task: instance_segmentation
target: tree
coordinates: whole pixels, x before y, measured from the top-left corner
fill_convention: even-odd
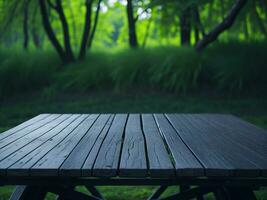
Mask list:
[[[86,54],[86,49],[89,37],[89,36],[91,29],[91,20],[92,6],[93,0],[86,0],[86,16],[85,21],[84,30],[82,38],[80,50],[79,57],[80,60],[84,59]]]
[[[103,47],[110,47],[124,43],[127,38],[127,43],[132,49],[140,46],[145,47],[148,40],[153,44],[169,44],[173,45],[178,43],[184,45],[190,45],[194,44],[197,50],[201,50],[219,38],[224,40],[231,39],[241,39],[262,40],[267,38],[267,13],[266,15],[267,5],[266,0],[253,0],[246,4],[246,8],[243,8],[247,0],[235,0],[234,4],[229,0],[204,0],[200,1],[174,0],[120,0],[116,2],[105,0],[80,0],[76,1],[66,0],[40,0],[36,1],[28,0],[0,0],[0,38],[2,45],[11,47],[20,41],[22,48],[27,49],[31,42],[38,48],[43,44],[44,49],[48,41],[57,52],[64,63],[68,63],[86,58],[86,53],[90,50],[93,44],[97,29],[101,28],[102,33],[100,41],[97,45],[103,45]],[[230,33],[221,35],[235,24]],[[121,18],[125,9],[125,18]],[[239,34],[242,29],[243,34]],[[101,22],[100,17],[103,17]]]
[[[63,62],[66,63],[74,62],[76,60],[72,49],[71,40],[68,23],[65,15],[61,0],[55,0],[55,4],[50,0],[39,0],[40,10],[42,16],[43,26],[48,37],[50,41],[56,50]],[[82,36],[80,48],[78,58],[79,60],[83,60],[86,55],[87,46],[91,47],[97,25],[100,8],[101,0],[98,1],[97,9],[93,27],[92,32],[91,30],[92,12],[92,8],[94,0],[85,0],[86,11],[85,16],[84,28]],[[49,15],[47,11],[47,5],[56,12],[59,17],[63,32],[64,44],[64,48],[60,43],[53,30],[51,23],[49,19]]]
[[[68,63],[72,61],[71,58],[68,58],[66,53],[65,52],[65,51],[58,40],[54,32],[50,22],[49,17],[47,10],[47,4],[46,0],[39,0],[40,10],[42,18],[43,26],[48,37],[54,47],[59,55],[61,59],[64,63]],[[53,7],[54,5],[53,6],[49,0],[51,6]]]
[[[126,8],[127,12],[128,28],[129,44],[131,48],[136,48],[138,47],[138,43],[136,31],[136,21],[134,15],[134,11],[133,7],[132,0],[127,0],[127,4]]]
[[[24,14],[23,21],[23,25],[24,39],[23,46],[26,51],[28,49],[29,37],[29,30],[28,26],[29,20],[29,6],[30,0],[24,0],[23,10]]]
[[[180,25],[181,41],[181,45],[190,45],[191,33],[191,6],[189,6],[182,10],[180,18]]]
[[[93,0],[87,0],[86,5],[86,19],[84,31],[81,46],[79,58],[81,60],[85,58],[86,48],[90,49],[92,45],[98,22],[100,9],[102,0],[98,0],[95,16],[94,21],[93,27],[91,27],[91,23],[92,19],[91,20]]]
[[[41,30],[39,30],[41,26],[39,24],[39,12],[38,14],[39,7],[38,2],[34,4],[32,10],[33,8],[33,12],[32,14],[30,24],[31,22],[30,30],[31,28],[31,36],[33,43],[34,44],[36,48],[40,48],[42,45],[43,39],[42,34],[43,36],[42,32],[39,31]]]
[[[200,36],[201,34],[203,38],[205,35],[205,30],[201,21],[198,5],[194,5],[193,8],[193,16],[194,26],[195,42],[196,43],[200,40]]]
[[[97,26],[98,22],[100,9],[102,0],[98,0],[98,2],[95,16],[94,23],[92,30],[89,37],[88,45],[87,45],[89,49],[91,48],[93,41]]]
[[[238,15],[247,2],[247,0],[237,0],[235,4],[232,7],[232,8],[228,14],[223,20],[223,21],[214,28],[197,43],[196,48],[198,51],[202,50],[206,47],[211,43],[217,39],[221,33],[230,28],[234,23]]]
[[[54,8],[58,14],[60,19],[63,31],[64,39],[65,52],[67,60],[67,62],[71,62],[75,60],[71,45],[70,37],[69,28],[66,17],[65,16],[64,11],[62,5],[62,1],[60,0],[56,0],[56,5],[51,7]],[[50,2],[50,0],[47,1]]]

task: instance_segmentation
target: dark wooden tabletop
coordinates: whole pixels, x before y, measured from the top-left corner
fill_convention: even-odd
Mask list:
[[[166,178],[181,177],[203,177],[207,176],[240,177],[267,177],[267,132],[232,115],[212,114],[82,114],[42,114],[5,132],[0,135],[0,176],[39,176],[104,177],[162,177]]]

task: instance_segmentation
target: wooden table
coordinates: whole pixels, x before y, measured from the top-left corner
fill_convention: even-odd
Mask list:
[[[43,199],[47,191],[57,194],[59,199],[104,199],[94,186],[107,185],[156,185],[160,186],[148,199],[159,199],[164,190],[171,185],[180,185],[180,191],[164,199],[190,199],[194,198],[203,199],[203,195],[213,191],[217,199],[254,199],[253,190],[263,186],[267,186],[267,132],[232,115],[212,114],[42,114],[0,134],[0,185],[19,185],[14,192],[10,199]],[[86,186],[91,194],[90,196],[73,190],[78,185]]]

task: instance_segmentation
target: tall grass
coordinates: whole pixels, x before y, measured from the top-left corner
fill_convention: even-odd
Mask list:
[[[9,51],[7,52],[0,52],[1,57],[0,64],[0,96],[13,95],[17,95],[17,94],[35,90],[39,90],[53,82],[53,76],[59,68],[60,62],[54,54],[50,53],[40,54],[42,53],[34,53],[28,54],[24,52]]]
[[[54,92],[63,91],[81,93],[89,92],[93,90],[109,89],[117,91],[146,87],[151,88],[157,88],[177,93],[186,92],[189,90],[196,89],[208,84],[214,89],[227,90],[244,90],[255,87],[265,87],[266,83],[267,63],[267,56],[266,58],[267,47],[267,43],[242,43],[233,42],[225,44],[217,44],[201,53],[197,53],[193,48],[185,47],[168,47],[133,50],[123,50],[114,53],[106,52],[91,52],[88,56],[85,61],[66,66],[61,66],[59,59],[54,53],[48,52],[35,52],[29,53],[14,51],[0,51],[0,97],[14,95],[28,91],[44,91],[51,94],[51,87]]]
[[[206,56],[207,66],[205,67],[210,67],[213,74],[210,75],[213,80],[218,87],[223,89],[238,90],[243,90],[246,88],[257,87],[261,87],[266,85],[267,81],[266,77],[267,75],[267,43],[244,43],[230,42],[232,43],[221,44],[217,45],[205,52]]]
[[[68,90],[72,90],[84,92],[95,88],[99,89],[104,88],[112,88],[117,91],[124,90],[135,87],[156,87],[177,92],[182,91],[186,91],[187,89],[197,85],[198,77],[201,70],[201,60],[199,55],[191,48],[182,48],[178,49],[173,47],[165,48],[153,49],[130,50],[119,52],[115,54],[109,54],[97,53],[89,55],[85,62],[75,64],[69,67],[60,75],[58,80],[61,87]]]

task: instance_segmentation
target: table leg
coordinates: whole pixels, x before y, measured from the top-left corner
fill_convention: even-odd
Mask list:
[[[43,188],[34,186],[16,186],[16,187],[10,198],[10,200],[41,200],[45,198],[47,192]]]
[[[228,200],[229,199],[226,189],[223,187],[221,187],[217,189],[214,191],[214,193],[216,200]]]
[[[190,186],[186,185],[181,185],[180,188],[180,192],[184,192],[190,190]],[[199,194],[196,198],[198,200],[204,200],[204,199],[203,195]]]
[[[161,186],[154,191],[154,193],[146,200],[157,200],[167,188],[167,186]]]
[[[96,200],[103,200],[99,198],[94,196],[90,196],[88,195],[74,190],[73,186],[72,188],[49,188],[48,191],[58,195],[57,198],[57,199],[64,200]]]
[[[100,192],[93,186],[86,186],[87,190],[94,196],[100,199],[104,199]]]
[[[65,197],[64,199],[62,195],[61,195],[57,195],[56,200],[67,200]],[[71,190],[71,191],[76,189],[74,188],[76,187],[67,187],[69,188],[65,188],[61,190]]]
[[[199,197],[201,194],[201,196],[211,192],[213,192],[213,188],[205,188],[201,187],[197,187],[195,188],[194,188],[187,190],[183,192],[177,193],[173,195],[162,199],[163,200],[188,200]]]
[[[180,185],[180,192],[184,192],[190,189],[190,186],[186,185]]]

